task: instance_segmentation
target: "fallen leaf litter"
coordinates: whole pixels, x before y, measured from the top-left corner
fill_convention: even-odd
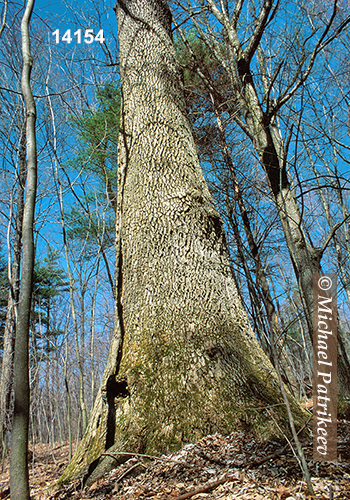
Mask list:
[[[36,500],[85,500],[89,499],[102,500],[185,500],[189,498],[193,500],[207,499],[230,500],[305,500],[310,498],[299,465],[291,450],[276,442],[259,443],[253,435],[243,431],[237,431],[228,436],[216,434],[207,436],[196,443],[186,445],[178,452],[152,460],[147,460],[141,456],[133,456],[123,464],[101,478],[89,487],[82,487],[81,481],[76,481],[55,492],[49,489],[62,472],[66,461],[62,447],[46,454],[46,460],[38,452],[31,481],[31,499]],[[345,500],[350,498],[350,422],[338,422],[338,462],[316,463],[312,461],[312,451],[311,442],[304,443],[304,451],[309,465],[317,500]],[[9,499],[8,480],[8,470],[0,476],[0,499]]]

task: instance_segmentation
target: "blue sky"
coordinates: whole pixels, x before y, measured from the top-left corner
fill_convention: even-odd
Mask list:
[[[83,3],[79,3],[74,0],[65,0],[57,2],[51,2],[47,0],[35,0],[34,15],[45,21],[48,27],[48,36],[57,29],[61,30],[60,36],[68,29],[72,29],[72,35],[79,27],[84,31],[86,29],[93,29],[95,35],[98,33],[99,29],[103,29],[105,33],[116,31],[116,21],[114,11],[112,10],[115,3],[114,0],[103,0],[98,2],[87,0]]]
[[[70,156],[74,155],[77,138],[74,132],[68,126],[69,116],[91,106],[94,107],[96,85],[101,85],[116,77],[116,67],[108,67],[106,55],[98,42],[78,46],[75,39],[69,44],[62,42],[56,45],[52,32],[56,29],[60,29],[61,37],[68,28],[73,33],[80,27],[84,33],[86,29],[93,29],[95,36],[102,27],[112,59],[117,60],[117,46],[116,42],[117,26],[115,14],[113,10],[114,0],[104,0],[80,2],[69,0],[56,2],[48,0],[36,0],[31,23],[32,47],[36,57],[32,75],[33,93],[38,96],[46,95],[47,91],[52,95],[52,103],[55,114],[55,124],[58,136],[58,152],[60,161],[65,162]],[[39,182],[37,206],[37,230],[40,229],[37,244],[38,257],[44,256],[48,242],[56,248],[62,248],[62,237],[55,190],[52,186],[53,173],[53,127],[47,101],[40,97],[36,99],[37,111],[37,135],[39,158]],[[19,58],[7,61],[7,53],[1,50],[1,39],[0,46],[0,62],[2,70],[1,75],[7,87],[16,91],[20,90],[20,79],[16,64],[20,65]],[[18,27],[24,11],[24,3],[12,3],[7,20],[10,27],[15,25],[18,34]],[[1,168],[9,172],[9,183],[15,178],[15,163],[2,162]],[[2,225],[0,232],[0,245],[6,247],[7,218]],[[18,130],[12,127],[10,111],[7,117],[11,120],[7,124],[14,142],[16,143]],[[75,204],[73,196],[65,193],[65,211]],[[0,195],[5,189],[6,194],[3,203],[7,200],[9,190],[0,177]],[[4,96],[15,106],[16,95],[10,92]],[[15,54],[13,45],[8,54]],[[6,154],[11,158],[11,151],[9,147]],[[62,92],[62,102],[59,95]]]
[[[106,59],[97,43],[92,45],[82,44],[79,49],[75,41],[69,44],[62,42],[56,46],[52,32],[57,29],[61,29],[61,36],[67,29],[71,29],[72,35],[78,28],[84,29],[93,29],[96,35],[99,28],[103,28],[108,46],[113,58],[117,61],[117,52],[115,38],[117,29],[115,15],[113,8],[116,0],[89,0],[79,4],[76,0],[65,0],[57,2],[51,2],[47,0],[36,0],[34,10],[34,21],[36,16],[45,21],[44,27],[53,50],[54,57],[58,58],[56,73],[50,73],[49,84],[50,92],[54,93],[63,89],[59,87],[61,72],[65,72],[67,60],[71,74],[68,70],[63,90],[69,89],[73,84],[69,76],[76,77],[80,86],[85,88],[89,103],[93,105],[95,84],[112,78],[115,68],[106,66]],[[44,248],[48,240],[52,241],[55,226],[51,218],[42,234],[43,240],[39,241],[40,248]],[[68,137],[66,148],[66,156],[62,155],[64,160],[73,152],[76,138],[72,132]],[[312,227],[312,233],[316,240],[322,240],[322,236],[316,223]],[[348,172],[348,165],[338,159],[337,168]],[[49,202],[38,203],[38,211],[41,206],[43,211],[49,207]],[[80,61],[84,61],[84,73],[78,73]],[[91,68],[93,64],[96,69],[97,78],[93,79]],[[67,196],[66,200],[67,206],[74,203],[74,199]],[[58,226],[57,239],[59,245],[61,237]],[[348,138],[341,138],[348,148]],[[313,211],[309,209],[307,216],[313,216]],[[325,268],[327,268],[327,254],[324,260]],[[298,111],[300,105],[297,101],[295,106]],[[40,158],[41,163],[44,156],[45,151]],[[97,9],[101,14],[99,21]],[[310,113],[310,121],[312,125],[312,117]],[[310,78],[308,85],[312,86]],[[327,153],[322,153],[324,159]],[[326,101],[323,97],[321,104]],[[336,94],[333,101],[337,101]],[[305,167],[309,166],[306,160]],[[341,129],[346,133],[346,128]],[[311,144],[315,147],[315,141]],[[324,167],[320,164],[320,170]],[[82,108],[87,106],[83,103]],[[316,158],[319,165],[320,160]],[[287,123],[286,128],[291,124]]]

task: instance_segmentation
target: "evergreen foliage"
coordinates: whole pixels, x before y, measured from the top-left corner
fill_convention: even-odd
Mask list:
[[[120,111],[121,95],[119,85],[112,83],[108,83],[103,87],[97,88],[96,93],[96,109],[84,109],[82,116],[76,117],[72,117],[71,124],[76,134],[78,142],[78,152],[72,159],[68,165],[75,170],[80,170],[87,174],[93,174],[103,187],[108,186],[115,195],[116,188],[116,178],[117,146],[120,117]],[[105,196],[104,191],[100,195]]]
[[[49,346],[53,345],[52,339],[62,334],[62,330],[56,328],[52,319],[53,304],[56,297],[69,290],[69,285],[65,271],[60,266],[58,259],[60,252],[49,247],[47,256],[36,262],[34,270],[34,283],[32,313],[32,334],[35,338],[32,340],[36,350],[41,348],[45,350],[47,355],[53,349]]]
[[[68,165],[70,169],[80,173],[85,179],[80,196],[79,206],[74,207],[65,215],[68,223],[67,235],[80,244],[88,241],[91,253],[96,251],[96,242],[104,248],[112,246],[114,241],[116,195],[117,175],[117,146],[120,118],[121,93],[119,84],[111,82],[96,89],[96,109],[84,109],[81,116],[71,118],[71,124],[76,134],[77,140],[77,152],[70,161]]]

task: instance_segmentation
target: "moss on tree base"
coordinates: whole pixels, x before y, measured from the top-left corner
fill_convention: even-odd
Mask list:
[[[109,457],[100,462],[98,456],[114,442],[115,451],[157,455],[174,451],[184,445],[216,432],[226,435],[241,426],[249,429],[262,439],[276,438],[289,433],[287,413],[273,367],[261,349],[254,335],[235,283],[223,226],[201,170],[183,96],[181,72],[171,38],[171,15],[165,0],[140,2],[127,0],[117,3],[123,100],[118,156],[118,178],[116,294],[117,328],[102,386],[106,394],[104,400],[100,391],[86,435],[61,481],[65,481],[93,462],[101,472],[115,461]],[[306,422],[308,416],[290,396],[290,402],[298,428]]]
[[[227,435],[239,428],[252,432],[261,440],[283,439],[285,434],[290,437],[287,414],[273,369],[268,360],[263,358],[260,351],[249,361],[245,360],[237,370],[237,354],[225,355],[221,352],[220,356],[226,358],[226,366],[222,361],[218,364],[218,351],[214,357],[212,350],[195,363],[202,373],[195,375],[188,344],[177,352],[175,356],[170,356],[171,348],[167,346],[168,356],[164,352],[164,345],[161,346],[162,357],[153,343],[152,349],[144,346],[140,355],[143,360],[142,367],[133,356],[123,358],[121,365],[123,374],[117,378],[126,381],[127,393],[114,398],[115,426],[114,445],[108,449],[108,453],[118,452],[117,459],[107,456],[103,457],[106,447],[106,436],[108,432],[108,404],[99,393],[95,409],[102,417],[93,437],[89,428],[78,450],[61,479],[61,484],[75,478],[77,473],[81,476],[85,475],[89,484],[128,458],[121,452],[140,453],[158,456],[178,450],[185,444],[197,441],[208,434],[218,433]],[[290,395],[290,401],[297,428],[301,428],[309,416]],[[235,359],[236,371],[232,366]]]

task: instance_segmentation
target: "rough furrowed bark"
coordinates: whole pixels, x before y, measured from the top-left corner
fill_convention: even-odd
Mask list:
[[[62,480],[67,481],[83,467],[97,459],[89,474],[97,463],[103,445],[111,451],[156,454],[171,451],[213,432],[229,433],[242,424],[265,439],[280,433],[265,409],[271,407],[281,428],[288,433],[287,415],[273,368],[256,341],[235,286],[222,223],[216,211],[200,167],[185,107],[180,73],[171,37],[171,16],[165,0],[120,1],[117,6],[123,100],[118,164],[119,174],[117,226],[117,332],[102,386],[105,396],[104,402],[100,391],[93,415],[94,424],[89,426],[83,442]],[[118,461],[107,456],[97,467],[88,482],[115,465]],[[291,397],[291,403],[298,426],[305,421],[306,415]]]
[[[97,394],[94,406],[87,428],[75,454],[60,479],[59,484],[63,484],[71,480],[81,477],[88,477],[90,474],[90,470],[93,470],[99,458],[108,446],[107,444],[107,434],[111,432],[110,429],[115,426],[115,419],[112,426],[108,423],[115,417],[115,403],[113,395],[113,390],[110,389],[110,381],[115,380],[118,364],[120,358],[121,336],[117,327],[118,321],[111,343],[108,361],[105,370],[101,386]]]

